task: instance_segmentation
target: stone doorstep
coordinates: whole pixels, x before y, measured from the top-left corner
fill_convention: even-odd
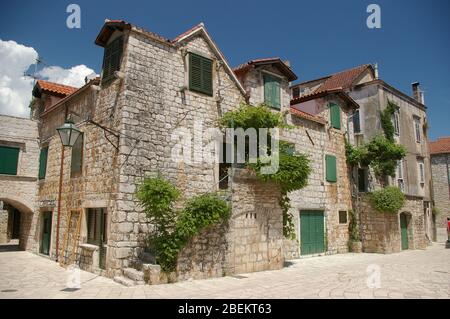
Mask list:
[[[142,281],[144,281],[144,272],[131,268],[124,268],[123,271],[125,277],[137,282]]]
[[[132,280],[128,278],[126,278],[122,276],[115,276],[113,280],[118,283],[128,287],[131,287],[136,285],[135,281]]]

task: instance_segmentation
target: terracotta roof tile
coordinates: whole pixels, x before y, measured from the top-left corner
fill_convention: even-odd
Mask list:
[[[366,64],[354,68],[337,73],[329,76],[321,86],[316,90],[318,91],[340,88],[346,89],[350,87],[353,83],[371,64]]]
[[[254,59],[247,62],[239,65],[234,68],[233,67],[233,71],[236,75],[243,74],[249,69],[254,66],[273,63],[274,64],[278,67],[280,71],[286,75],[289,81],[293,81],[297,79],[297,77],[290,67],[278,57],[272,57],[270,58],[266,58]]]
[[[43,80],[39,80],[38,79],[37,84],[41,90],[50,92],[62,95],[67,96],[73,93],[78,90],[78,88],[61,84],[47,81]]]
[[[439,139],[437,140],[429,143],[430,150],[430,154],[437,154],[450,153],[450,136],[446,137],[437,138]]]
[[[291,107],[290,110],[291,114],[302,118],[305,119],[316,122],[320,124],[325,124],[327,123],[326,120],[321,117],[299,110],[293,107]]]

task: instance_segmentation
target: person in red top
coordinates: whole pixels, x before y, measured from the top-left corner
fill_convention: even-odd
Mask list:
[[[448,238],[448,242],[450,242],[450,217],[447,217],[447,230]]]

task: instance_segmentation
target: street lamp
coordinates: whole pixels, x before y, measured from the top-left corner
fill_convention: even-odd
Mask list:
[[[70,116],[68,118],[62,126],[58,128],[57,129],[59,135],[63,146],[73,147],[78,138],[81,134],[81,132],[76,126]]]

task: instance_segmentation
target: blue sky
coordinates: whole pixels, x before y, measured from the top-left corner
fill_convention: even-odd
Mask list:
[[[244,1],[195,1],[137,1],[129,0],[87,1],[81,0],[61,1],[24,1],[0,1],[0,39],[13,41],[35,49],[47,64],[69,68],[82,63],[100,73],[103,49],[93,44],[105,18],[125,20],[171,39],[199,22],[203,21],[232,67],[252,58],[278,56],[289,61],[300,80],[312,79],[361,64],[378,62],[382,79],[410,95],[410,83],[420,81],[424,90],[430,124],[430,139],[450,134],[450,0],[413,1],[357,0],[325,1]],[[81,6],[81,29],[67,29],[66,24],[66,8],[71,2]],[[381,29],[368,29],[366,25],[366,8],[371,2],[381,6]]]

